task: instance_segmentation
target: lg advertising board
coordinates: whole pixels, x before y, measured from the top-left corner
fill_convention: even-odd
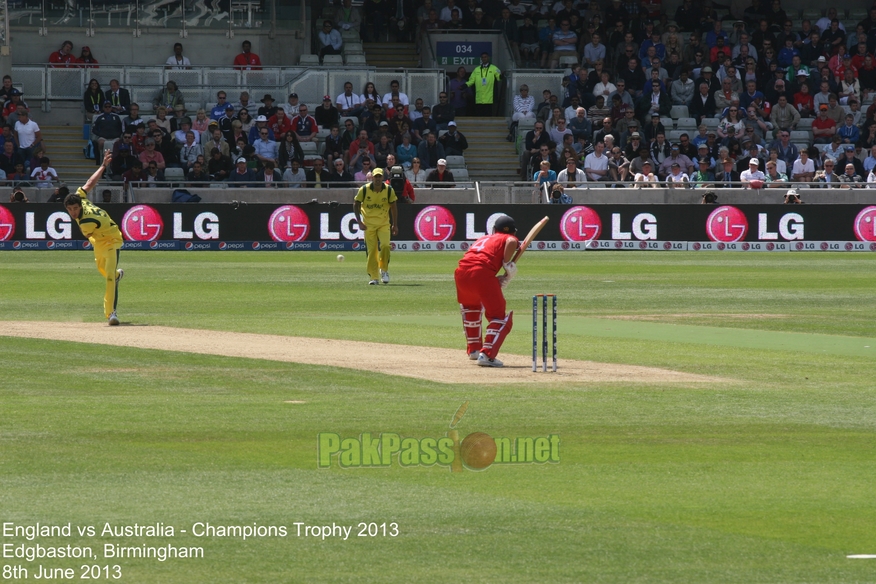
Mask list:
[[[514,216],[522,232],[546,214],[551,220],[531,249],[553,251],[600,250],[707,251],[876,251],[876,206],[848,205],[575,205],[571,206],[539,205],[399,205],[399,235],[393,240],[393,248],[400,251],[465,250],[469,244],[492,229],[493,221],[504,212]],[[256,204],[244,206],[209,204],[109,204],[104,207],[119,224],[126,241],[125,249],[158,250],[275,251],[316,250],[362,250],[364,238],[350,206]],[[47,204],[0,205],[0,250],[43,249],[86,249],[88,244],[64,211]]]

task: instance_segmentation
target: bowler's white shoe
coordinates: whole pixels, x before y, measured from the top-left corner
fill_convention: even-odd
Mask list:
[[[108,325],[111,326],[116,326],[120,325],[120,321],[115,311],[113,312],[112,312],[108,319]]]
[[[115,282],[118,283],[121,281],[124,276],[124,270],[122,269],[117,269]]]
[[[478,355],[477,362],[477,366],[488,367],[503,367],[503,362],[497,359],[491,359],[485,354],[482,352]]]
[[[372,279],[374,280],[370,280],[368,284],[371,285],[379,285],[379,281],[376,279]]]
[[[469,353],[468,354],[468,358],[471,360],[478,360],[480,352],[476,350]]]
[[[390,280],[390,277],[387,271],[380,270],[381,279],[383,284],[388,284]]]

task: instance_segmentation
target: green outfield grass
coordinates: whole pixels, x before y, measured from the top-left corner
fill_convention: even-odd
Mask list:
[[[0,538],[0,545],[90,546],[102,557],[103,544],[203,547],[205,559],[0,560],[0,566],[55,567],[90,564],[123,566],[122,582],[168,583],[401,582],[875,582],[876,560],[847,560],[847,554],[876,554],[876,395],[874,391],[876,256],[868,254],[558,253],[528,252],[506,294],[516,322],[502,352],[530,354],[532,294],[558,294],[560,363],[569,358],[666,368],[727,378],[726,384],[694,385],[606,383],[546,384],[449,384],[359,371],[340,353],[337,368],[87,344],[4,337],[0,324],[0,524],[73,524],[71,538]],[[464,342],[452,279],[457,253],[393,254],[390,286],[368,287],[363,254],[349,253],[342,264],[329,253],[241,253],[127,252],[119,308],[123,323],[396,343],[457,349],[464,360]],[[363,432],[394,432],[404,437],[443,437],[453,414],[466,399],[471,404],[459,427],[461,437],[476,430],[507,437],[560,436],[560,462],[493,466],[482,472],[450,473],[447,467],[317,469],[317,435],[324,431],[357,438]],[[11,252],[0,255],[0,319],[103,323],[101,282],[89,252]],[[179,533],[195,524],[287,526],[288,537],[221,538]],[[100,537],[106,522],[116,525],[164,523],[176,527],[176,537]],[[295,523],[353,526],[350,539],[297,537]],[[359,522],[397,523],[399,536],[356,537]],[[96,537],[79,536],[75,526],[95,525]]]

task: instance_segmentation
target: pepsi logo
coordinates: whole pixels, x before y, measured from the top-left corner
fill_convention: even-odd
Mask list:
[[[268,228],[273,240],[284,242],[305,240],[309,234],[310,230],[310,222],[306,213],[300,208],[294,205],[286,205],[278,208],[272,213],[268,221]],[[324,249],[321,245],[319,249]]]
[[[261,246],[259,242],[252,242],[252,249],[254,250],[258,250]]]
[[[614,243],[614,247],[617,249],[621,249],[623,246],[623,242],[621,241],[615,241]]]
[[[152,249],[157,249],[158,247],[158,242],[156,241],[151,241],[149,244],[149,248]]]
[[[726,246],[724,243],[719,242],[717,246],[717,249],[721,251],[725,250]]]
[[[443,242],[438,242],[436,245],[436,249],[440,251],[440,250],[444,250],[445,246]]]
[[[823,251],[825,251],[829,249],[829,244],[828,246],[827,242],[822,242],[820,245],[820,249]]]
[[[396,244],[395,242],[391,242],[390,245],[390,249],[391,251],[395,251],[396,249]]]
[[[288,250],[293,250],[295,246],[294,247],[294,242],[286,242],[285,244],[285,248]]]
[[[848,242],[844,245],[846,251],[851,251],[853,248],[854,247],[852,243]]]
[[[544,250],[546,246],[545,242],[541,241],[538,241],[536,245],[537,249],[542,250]]]
[[[326,242],[322,241],[321,241],[318,246],[319,250],[323,250],[327,249],[328,245]]]
[[[570,247],[569,243],[564,241],[561,245],[561,249],[566,250],[568,250]]]
[[[464,251],[468,250],[469,246],[470,247],[468,243],[467,242],[463,242],[460,246],[460,249]]]
[[[220,242],[218,246],[218,249],[223,251],[227,249],[227,247],[228,247],[226,242]]]
[[[15,221],[11,211],[0,205],[0,241],[7,241],[12,239],[15,231]]]
[[[664,242],[663,246],[664,250],[670,250],[672,247],[672,243],[667,241],[668,242]]]
[[[82,247],[84,250],[88,250],[92,248],[91,242],[86,240],[82,242]]]
[[[745,241],[742,245],[742,250],[744,251],[748,251],[750,248],[750,244],[746,242]]]
[[[859,241],[865,241],[876,242],[876,206],[868,206],[859,212],[854,221],[853,228],[855,235]]]
[[[647,249],[647,242],[641,241],[643,242],[639,242],[638,245],[639,249]]]
[[[766,244],[766,249],[769,251],[773,251],[775,248],[775,244],[771,242],[770,242]]]
[[[804,249],[804,244],[799,242],[798,241],[795,245],[795,249],[799,251]]]
[[[120,223],[121,230],[126,240],[134,241],[155,241],[159,239],[162,234],[164,226],[163,220],[157,210],[148,205],[136,205],[128,210],[124,215]]]
[[[55,247],[55,242],[53,241],[48,241],[46,245],[47,249],[54,249]]]
[[[14,241],[12,245],[13,249],[20,249],[21,247],[21,242],[19,241]]]
[[[584,206],[575,206],[568,210],[562,217],[559,224],[561,234],[565,241],[582,241],[586,242],[597,240],[601,234],[602,224],[598,214],[591,208]]]
[[[711,241],[722,242],[728,243],[742,241],[745,237],[748,230],[748,222],[744,214],[740,210],[733,206],[725,205],[714,210],[708,217],[706,221],[706,228],[707,234]]]
[[[194,248],[194,244],[190,241],[189,241],[185,243],[184,248],[186,250],[191,250]]]
[[[354,250],[358,250],[362,248],[362,244],[359,242],[354,242],[352,245],[352,249]]]
[[[414,228],[418,241],[446,241],[452,238],[456,230],[456,223],[455,219],[450,211],[444,207],[436,205],[431,205],[426,207],[417,214],[414,220]]]
[[[419,243],[420,242],[413,242],[412,247],[413,250],[415,251],[419,251],[421,247]]]
[[[693,245],[693,249],[694,251],[698,251],[701,250],[702,246],[699,242],[695,242]]]

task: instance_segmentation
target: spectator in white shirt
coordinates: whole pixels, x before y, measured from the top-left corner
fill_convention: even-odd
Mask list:
[[[514,96],[513,103],[514,112],[512,115],[512,121],[516,122],[522,119],[535,118],[535,98],[530,95],[528,86],[524,85],[520,87],[520,95]]]
[[[814,161],[809,158],[807,149],[800,150],[800,157],[793,163],[791,175],[792,181],[797,182],[810,182],[814,179],[815,173],[815,168]]]
[[[166,60],[166,69],[173,69],[178,70],[191,69],[191,63],[189,59],[183,55],[183,47],[181,43],[175,43],[173,49],[175,53]]]
[[[609,74],[607,71],[603,71],[600,75],[600,81],[594,86],[593,93],[594,96],[602,95],[608,104],[611,95],[617,91],[617,87],[612,83],[611,84]]]
[[[740,175],[740,180],[744,186],[747,186],[751,181],[756,180],[764,181],[766,177],[765,174],[758,169],[760,162],[757,158],[751,158],[749,161],[749,169],[741,172]]]
[[[592,181],[602,181],[609,180],[608,166],[608,157],[603,154],[605,146],[603,142],[596,142],[594,146],[594,152],[587,155],[584,162],[585,170],[588,179]]]

